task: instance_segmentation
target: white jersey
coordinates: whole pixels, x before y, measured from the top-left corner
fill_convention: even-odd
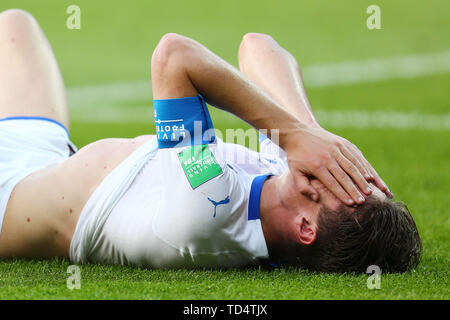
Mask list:
[[[154,138],[142,146],[110,173],[93,194],[83,209],[70,248],[70,258],[75,263],[89,262],[115,264],[127,264],[153,268],[235,267],[258,263],[262,259],[268,259],[268,252],[259,215],[259,203],[263,183],[269,175],[281,175],[287,168],[286,159],[265,153],[259,153],[238,145],[225,143],[216,137],[212,143],[195,145],[175,145],[165,148],[158,147],[158,140]],[[261,149],[283,153],[267,140],[261,143]]]
[[[287,168],[285,160],[263,153],[257,153],[239,145],[225,143],[220,140],[205,147],[211,154],[211,158],[205,161],[215,162],[220,172],[194,188],[188,177],[191,168],[184,168],[179,156],[184,152],[190,152],[192,147],[158,149],[156,138],[145,144],[114,170],[101,184],[83,209],[71,246],[71,260],[76,263],[91,262],[114,264],[128,264],[156,268],[227,267],[234,267],[257,263],[261,259],[268,259],[268,252],[259,217],[259,200],[263,182],[268,174],[279,175]],[[207,163],[195,168],[198,176],[209,164]]]

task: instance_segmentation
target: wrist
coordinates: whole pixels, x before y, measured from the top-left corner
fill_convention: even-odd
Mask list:
[[[306,124],[301,122],[295,127],[286,128],[280,132],[279,143],[280,147],[288,153],[291,151],[295,152],[298,148],[305,144],[307,140],[311,139],[314,136],[320,136],[325,129],[324,129],[317,124]]]
[[[285,127],[280,129],[279,136],[279,144],[281,148],[287,151],[291,146],[295,147],[299,142],[303,140],[303,136],[313,128],[308,125],[300,122],[293,126]]]

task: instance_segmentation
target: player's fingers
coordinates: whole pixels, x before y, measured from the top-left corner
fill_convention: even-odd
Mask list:
[[[355,202],[349,194],[344,190],[340,184],[332,174],[326,168],[322,168],[324,169],[317,171],[316,176],[333,194],[343,202],[348,205],[352,205],[356,203]],[[343,173],[342,169],[341,170]]]
[[[352,198],[356,203],[361,204],[365,201],[363,196],[358,189],[355,184],[350,177],[356,176],[358,181],[362,184],[368,185],[364,178],[360,174],[356,167],[351,163],[347,160],[348,162],[343,165],[347,167],[344,171],[342,167],[336,162],[329,163],[328,168],[331,173],[336,179],[343,188]],[[344,163],[343,155],[340,160]]]
[[[294,178],[297,189],[300,193],[309,198],[312,200],[317,202],[319,199],[319,194],[316,189],[312,186],[307,176],[305,176],[302,172],[298,172],[296,173]]]
[[[372,191],[366,179],[362,174],[365,170],[360,163],[356,158],[354,159],[360,166],[360,167],[353,165],[355,163],[342,154],[335,154],[335,158],[340,167],[350,176],[357,185],[366,195],[371,195]]]
[[[384,181],[383,181],[374,168],[371,168],[373,177],[374,177],[373,180],[376,186],[389,197],[392,198],[394,197],[393,193],[391,192]]]
[[[389,189],[386,184],[381,178],[376,171],[362,154],[360,150],[355,147],[355,148],[357,152],[360,156],[361,161],[362,161],[370,174],[370,178],[369,180],[373,181],[378,188],[385,193],[388,197],[393,198],[393,194]]]
[[[340,148],[340,149],[343,155],[357,167],[361,175],[367,180],[371,179],[371,174],[366,161],[361,152],[357,152],[359,151],[355,146],[354,150],[353,148],[348,148],[344,146]]]
[[[374,178],[373,169],[371,165],[361,152],[357,147],[353,145],[354,152],[358,155],[361,162],[364,166],[369,175],[369,180],[374,180]]]

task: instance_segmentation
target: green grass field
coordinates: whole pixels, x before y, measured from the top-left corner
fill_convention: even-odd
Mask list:
[[[318,65],[381,58],[449,52],[449,1],[369,1],[365,0],[345,1],[320,0],[314,1],[241,1],[127,1],[123,2],[101,1],[1,0],[0,10],[17,7],[28,10],[39,20],[53,47],[68,88],[72,117],[71,137],[79,148],[95,140],[107,137],[130,137],[154,132],[151,115],[150,58],[157,41],[164,33],[175,32],[187,35],[203,43],[232,64],[237,65],[237,49],[242,36],[249,31],[270,33],[297,57],[303,68]],[[381,290],[369,290],[366,285],[367,275],[341,275],[313,274],[295,269],[262,270],[258,269],[215,271],[208,270],[186,271],[151,270],[115,266],[83,265],[81,289],[70,291],[66,286],[68,261],[0,261],[0,299],[450,299],[450,293],[450,196],[450,132],[449,127],[450,95],[450,68],[447,54],[446,66],[426,74],[346,84],[310,85],[305,74],[306,86],[313,108],[318,109],[318,118],[324,120],[326,128],[349,139],[359,147],[399,199],[407,203],[414,217],[423,241],[423,258],[417,269],[404,274],[381,274]],[[383,125],[334,124],[333,120],[324,117],[335,112],[382,112],[388,117],[394,113],[411,114],[420,120],[428,119],[432,127]],[[101,94],[85,103],[71,94],[78,88],[100,88],[103,84],[149,82],[148,95],[121,99]],[[131,114],[137,110],[148,115],[148,121],[105,121],[95,107]],[[217,128],[249,128],[246,124],[223,112],[213,111],[213,120]],[[381,7],[382,30],[368,30],[366,26],[366,9],[372,3]],[[81,7],[81,30],[66,29],[67,6],[74,3]]]

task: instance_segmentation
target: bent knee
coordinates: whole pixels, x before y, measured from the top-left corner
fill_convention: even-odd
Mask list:
[[[37,22],[33,16],[28,12],[21,9],[9,9],[0,13],[0,30],[7,29],[7,30],[16,29],[23,29],[29,27],[33,27],[37,25]]]
[[[16,44],[21,43],[28,42],[32,39],[40,35],[40,29],[39,25],[33,16],[29,13],[23,10],[19,9],[10,9],[0,13],[0,41],[6,41],[16,42]]]
[[[242,39],[241,46],[244,45],[244,46],[248,45],[251,46],[260,45],[264,45],[268,43],[268,42],[272,42],[274,41],[273,37],[267,34],[259,33],[246,33],[243,37]]]
[[[167,33],[162,36],[158,44],[158,47],[160,47],[173,50],[174,49],[179,49],[180,47],[185,45],[187,41],[191,40],[190,39],[186,37],[176,33]]]

